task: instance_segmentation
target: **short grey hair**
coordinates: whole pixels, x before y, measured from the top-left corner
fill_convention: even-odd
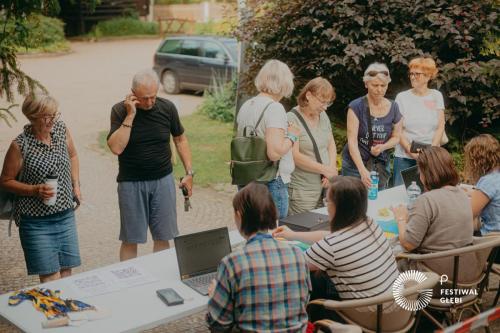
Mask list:
[[[293,79],[294,77],[289,67],[284,63],[278,60],[273,59],[266,62],[257,75],[254,82],[256,87],[259,92],[263,92],[288,98],[292,95],[294,87]]]
[[[390,72],[388,68],[385,64],[376,62],[371,64],[367,67],[367,68],[364,73],[363,80],[365,83],[371,81],[375,79],[378,79],[388,84],[389,83],[391,82]],[[369,72],[383,72],[381,71],[385,71],[389,74],[387,76],[383,74],[379,73],[378,74],[374,76],[368,75]]]
[[[150,69],[146,69],[138,72],[134,75],[132,82],[132,89],[135,89],[140,86],[155,84],[159,87],[159,79],[157,74],[154,70]]]

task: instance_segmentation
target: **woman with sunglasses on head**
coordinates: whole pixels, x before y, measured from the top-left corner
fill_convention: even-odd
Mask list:
[[[59,120],[58,104],[54,98],[41,92],[36,92],[26,97],[22,106],[22,111],[31,124],[24,125],[24,131],[13,140],[6,154],[0,180],[0,186],[17,196],[14,214],[15,219],[19,226],[19,234],[29,275],[39,275],[41,283],[69,276],[73,267],[80,266],[80,258],[73,202],[73,197],[78,203],[81,198],[79,182],[79,163],[76,150],[71,135],[63,121]],[[45,183],[48,175],[57,176],[57,188]]]
[[[347,135],[348,141],[342,152],[342,175],[358,177],[368,188],[371,184],[370,171],[378,171],[380,179],[379,184],[379,189],[384,189],[387,185],[390,172],[389,155],[387,151],[395,146],[399,141],[402,123],[398,105],[394,102],[384,97],[391,79],[387,65],[379,63],[372,63],[364,72],[363,80],[368,91],[367,95],[358,98],[349,103],[347,118]]]
[[[325,78],[319,77],[308,82],[298,96],[298,105],[287,114],[289,122],[296,124],[301,130],[298,140],[292,149],[295,166],[289,186],[289,214],[295,214],[318,208],[323,206],[323,192],[328,186],[328,179],[338,174],[336,163],[336,147],[329,118],[325,112],[335,98],[335,92],[333,87]]]
[[[413,142],[435,146],[439,146],[444,132],[445,124],[443,95],[437,90],[428,88],[429,81],[436,77],[438,71],[434,59],[419,57],[410,61],[409,66],[409,76],[412,88],[402,92],[397,95],[395,100],[403,117],[403,125],[400,140],[395,149],[394,172],[394,186],[404,184],[401,175],[401,171],[408,168],[416,165],[416,159],[419,153],[412,153],[410,148]]]

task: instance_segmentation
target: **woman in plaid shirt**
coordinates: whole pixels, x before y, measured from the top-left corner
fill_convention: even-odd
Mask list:
[[[275,240],[267,231],[276,228],[277,210],[266,185],[251,183],[236,194],[233,200],[235,223],[241,235],[247,240],[245,245],[223,258],[218,268],[217,277],[213,282],[209,291],[207,322],[212,332],[224,332],[236,329],[247,332],[305,332],[307,325],[306,307],[311,287],[308,269],[305,258],[300,249]]]

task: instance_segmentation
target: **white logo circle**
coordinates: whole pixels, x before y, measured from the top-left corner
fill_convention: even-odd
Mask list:
[[[418,311],[426,307],[429,303],[432,297],[433,293],[433,289],[420,289],[417,299],[409,299],[402,295],[405,288],[405,284],[408,282],[414,282],[421,283],[427,279],[426,275],[419,271],[414,270],[410,270],[403,273],[401,273],[393,284],[392,290],[396,303],[402,308],[408,311]]]

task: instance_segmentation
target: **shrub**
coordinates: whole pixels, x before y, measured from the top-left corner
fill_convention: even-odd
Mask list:
[[[113,19],[99,22],[91,31],[90,35],[94,37],[119,36],[142,35],[154,35],[159,33],[158,28],[158,23],[154,22],[145,22],[133,17],[122,17]]]
[[[224,122],[230,122],[234,121],[236,96],[237,80],[234,78],[230,81],[226,83],[220,78],[215,78],[213,82],[212,86],[204,92],[204,100],[199,107],[199,110],[204,113],[210,118]]]
[[[59,19],[36,14],[32,14],[25,21],[25,29],[30,32],[25,34],[26,38],[21,42],[20,40],[16,42],[17,48],[20,52],[29,52],[33,50],[41,51],[48,50],[57,51],[62,48],[63,49],[69,48],[66,41],[64,31],[64,22]]]
[[[252,47],[247,50],[247,61],[250,67],[245,80],[247,90],[251,90],[251,83],[258,70],[267,59],[276,58],[287,63],[296,77],[296,83],[298,90],[310,79],[320,75],[329,79],[336,87],[337,99],[330,111],[337,118],[345,120],[345,108],[349,101],[366,93],[361,77],[364,69],[372,62],[379,61],[387,63],[391,70],[392,81],[387,96],[394,99],[396,93],[409,87],[407,62],[413,57],[426,55],[436,59],[441,72],[433,83],[445,96],[447,108],[448,132],[458,138],[461,145],[466,138],[485,131],[497,132],[500,113],[498,96],[500,63],[494,52],[484,52],[485,47],[490,49],[493,41],[497,41],[500,29],[498,25],[498,8],[493,0],[468,1],[464,0],[419,0],[415,1],[397,0],[384,1],[350,0],[337,1],[333,0],[278,0],[265,3],[256,9],[255,15],[240,27],[238,34],[240,39],[248,41]]]

